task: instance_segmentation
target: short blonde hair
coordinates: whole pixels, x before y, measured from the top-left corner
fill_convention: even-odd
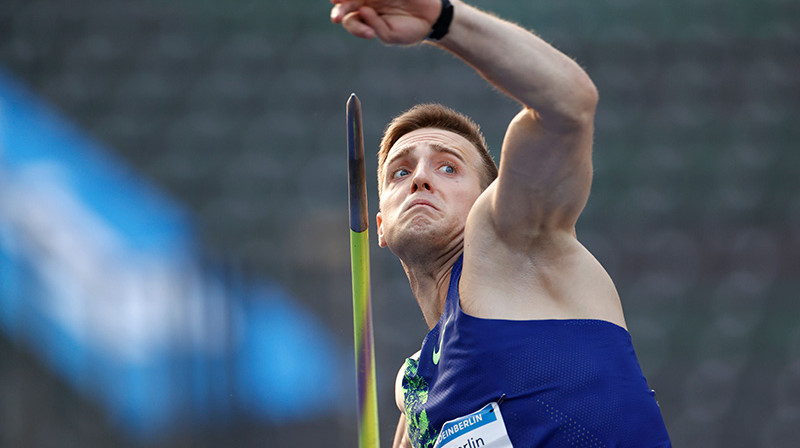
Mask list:
[[[378,153],[378,167],[377,174],[379,196],[382,191],[382,184],[385,173],[385,163],[389,152],[393,145],[404,135],[422,128],[436,128],[453,132],[467,139],[476,149],[482,158],[483,164],[482,188],[486,188],[498,175],[497,167],[488,150],[485,140],[478,125],[468,117],[440,104],[431,103],[417,105],[393,119],[387,126],[383,135]]]

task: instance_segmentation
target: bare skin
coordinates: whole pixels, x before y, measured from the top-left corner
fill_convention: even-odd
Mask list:
[[[436,45],[462,58],[489,82],[522,104],[523,110],[510,122],[503,144],[498,179],[487,188],[480,191],[479,154],[469,142],[449,131],[422,129],[402,136],[389,152],[377,219],[379,243],[399,256],[429,328],[434,328],[443,310],[451,267],[461,254],[465,255],[459,289],[462,310],[476,317],[521,320],[544,319],[599,319],[626,327],[616,287],[602,266],[576,238],[575,224],[588,199],[592,178],[591,151],[597,92],[589,77],[575,62],[533,34],[513,24],[484,13],[457,0],[452,0],[456,12],[448,34]],[[440,13],[440,0],[335,0],[330,18],[355,36],[369,39],[375,37],[388,44],[412,44],[422,41]],[[410,447],[402,415],[393,446]],[[397,390],[398,406],[402,410],[402,392]]]

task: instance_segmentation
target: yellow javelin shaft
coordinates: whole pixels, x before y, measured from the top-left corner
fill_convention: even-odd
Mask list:
[[[359,415],[359,448],[378,448],[379,442],[376,379],[376,373],[372,329],[372,318],[370,294],[369,249],[369,239],[367,230],[359,233],[350,230],[351,252],[351,264],[353,275],[353,300],[354,334],[357,375],[357,387]]]
[[[363,138],[360,101],[353,93],[347,103],[347,126],[350,226],[351,260],[352,275],[355,359],[356,365],[359,448],[379,448],[379,443],[376,380],[370,286],[368,214],[364,160]]]

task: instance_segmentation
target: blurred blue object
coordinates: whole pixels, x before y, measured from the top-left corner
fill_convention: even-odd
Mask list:
[[[316,320],[293,302],[277,286],[263,285],[253,289],[253,293],[242,310],[247,316],[238,358],[238,384],[246,393],[242,394],[242,404],[249,409],[275,422],[284,422],[302,418],[312,412],[319,414],[340,402],[343,388],[338,385],[342,383],[340,360],[345,357],[335,357],[337,351],[330,338]]]
[[[277,286],[264,283],[250,285],[232,281],[237,275],[200,262],[192,220],[186,211],[141,180],[103,149],[41,103],[12,78],[0,70],[0,331],[38,355],[51,369],[85,395],[102,404],[112,417],[133,435],[150,437],[187,423],[218,422],[239,416],[278,423],[314,417],[337,409],[341,392],[342,352],[324,327]]]

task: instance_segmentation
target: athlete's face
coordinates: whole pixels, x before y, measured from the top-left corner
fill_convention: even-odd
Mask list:
[[[453,132],[432,128],[423,128],[404,135],[396,142],[387,155],[380,199],[380,211],[377,216],[379,244],[397,253],[397,249],[409,247],[413,250],[435,250],[439,246],[458,239],[463,230],[470,209],[482,191],[480,170],[482,161],[477,149],[466,139]]]

